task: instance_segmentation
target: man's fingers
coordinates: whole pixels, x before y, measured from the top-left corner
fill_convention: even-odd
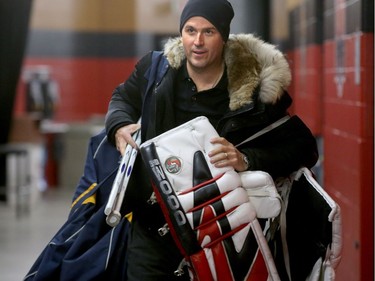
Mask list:
[[[116,140],[116,147],[119,152],[120,150],[121,155],[124,155],[127,144],[131,145],[134,148],[138,149],[138,147],[132,136],[134,133],[140,129],[140,124],[131,124],[126,126],[125,126],[118,129],[115,136]]]

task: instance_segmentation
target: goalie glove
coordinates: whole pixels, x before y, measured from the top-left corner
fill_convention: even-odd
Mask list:
[[[152,178],[155,194],[160,204],[172,235],[181,252],[190,266],[190,273],[193,280],[267,280],[268,276],[273,280],[279,280],[274,264],[261,228],[256,218],[256,212],[241,184],[241,178],[231,167],[217,168],[211,165],[207,153],[215,147],[209,142],[217,133],[205,117],[199,117],[165,133],[145,143],[141,147],[142,157]]]

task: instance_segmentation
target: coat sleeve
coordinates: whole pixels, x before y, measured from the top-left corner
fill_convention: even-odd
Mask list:
[[[142,107],[142,95],[144,94],[147,83],[147,79],[145,78],[145,74],[151,62],[151,53],[149,53],[140,60],[136,65],[133,71],[127,80],[123,83],[122,83],[113,91],[106,116],[105,125],[109,141],[111,144],[115,144],[114,135],[118,128],[129,124],[136,123],[141,115]]]
[[[265,134],[249,142],[241,150],[249,157],[250,170],[262,170],[268,172],[275,178],[281,176],[287,176],[302,167],[312,168],[318,160],[318,151],[316,141],[310,130],[302,121],[298,116],[293,116],[287,122]]]

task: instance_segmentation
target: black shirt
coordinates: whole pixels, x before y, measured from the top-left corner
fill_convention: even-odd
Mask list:
[[[175,84],[175,102],[176,114],[175,118],[177,126],[199,116],[206,116],[214,127],[216,127],[217,123],[228,110],[229,104],[229,99],[227,87],[228,83],[227,75],[225,71],[217,85],[211,89],[197,92],[197,88],[193,80],[189,76],[187,69],[186,63],[179,70]]]

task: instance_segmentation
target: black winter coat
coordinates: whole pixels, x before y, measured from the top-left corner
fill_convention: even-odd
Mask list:
[[[219,122],[216,128],[219,134],[235,145],[287,114],[287,110],[292,101],[285,90],[289,84],[291,75],[288,65],[283,55],[272,46],[250,35],[231,35],[226,45],[224,57],[227,71],[229,100],[229,111]],[[114,145],[114,136],[117,129],[122,126],[134,123],[142,116],[142,141],[150,139],[176,126],[174,102],[174,82],[179,70],[186,61],[180,37],[168,41],[163,52],[151,52],[140,60],[128,80],[114,91],[106,118],[106,128],[109,140]],[[173,272],[178,266],[182,257],[170,234],[161,237],[156,231],[166,223],[158,204],[149,205],[147,201],[153,191],[142,160],[138,157],[132,172],[125,198],[125,206],[133,212],[131,243],[128,247],[128,280],[175,280]],[[240,146],[240,151],[248,156],[251,170],[264,170],[274,177],[286,176],[303,166],[310,168],[316,163],[318,155],[315,139],[309,130],[297,116],[293,116],[287,122],[265,134]],[[187,274],[183,280],[188,280]]]
[[[230,110],[221,120],[216,128],[219,134],[235,145],[273,122],[286,115],[292,100],[285,90],[289,84],[291,75],[289,67],[283,55],[273,46],[262,41],[249,34],[231,35],[226,45],[224,57],[227,69]],[[114,143],[114,134],[119,127],[136,122],[142,114],[142,142],[175,127],[174,117],[173,86],[178,69],[186,62],[180,37],[169,40],[165,46],[164,52],[151,52],[140,60],[128,80],[114,91],[106,118],[106,127],[110,142]],[[267,171],[275,178],[279,176],[286,176],[303,166],[310,168],[315,165],[318,158],[316,142],[310,131],[298,116],[293,116],[289,121],[268,133],[239,147],[241,151],[249,157],[250,169]]]

